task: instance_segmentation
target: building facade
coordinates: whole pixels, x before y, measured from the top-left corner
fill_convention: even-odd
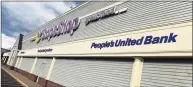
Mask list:
[[[12,64],[17,72],[21,73],[30,79],[45,87],[61,86],[70,87],[140,87],[165,86],[170,87],[183,86],[188,87],[192,87],[192,2],[186,1],[130,1],[118,2],[114,1],[102,2],[93,2],[89,1],[63,14],[36,29],[23,37],[21,49],[19,51],[15,60],[15,64]]]

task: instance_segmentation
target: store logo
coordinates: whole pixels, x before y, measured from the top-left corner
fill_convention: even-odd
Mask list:
[[[40,37],[38,36],[35,38],[35,42],[38,43],[40,42]]]
[[[116,14],[122,13],[127,11],[127,8],[125,8],[118,10],[117,11],[116,6],[113,7],[109,9],[105,10],[104,10],[95,14],[90,16],[86,18],[85,24],[88,25],[89,23],[97,21],[97,20],[105,18],[113,15],[118,15]]]
[[[148,36],[145,36],[144,38],[144,36],[138,39],[136,39],[128,38],[124,40],[120,39],[115,41],[114,40],[103,42],[105,43],[92,43],[91,48],[91,49],[94,48],[100,48],[98,49],[113,47],[128,46],[142,45],[155,44],[171,43],[175,43],[176,41],[176,37],[179,35],[175,34],[177,35],[173,34],[175,33],[171,33],[167,36],[153,37],[152,35]]]
[[[63,21],[58,25],[53,28],[49,29],[46,29],[42,30],[39,32],[38,33],[36,36],[36,38],[33,38],[32,41],[36,41],[34,42],[38,43],[42,40],[47,40],[49,41],[50,39],[55,37],[58,36],[65,34],[70,33],[71,37],[75,31],[76,31],[79,26],[80,22],[80,19],[79,18],[75,18],[75,19],[68,21],[65,20]]]

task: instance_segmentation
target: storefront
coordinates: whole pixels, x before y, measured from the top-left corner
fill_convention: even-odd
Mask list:
[[[9,54],[11,52],[6,52],[5,54],[4,52],[1,60],[2,65],[3,64],[7,64],[7,62],[9,59],[8,60]]]
[[[190,62],[192,59],[192,2],[179,2],[175,1],[171,2],[167,1],[153,2],[146,1],[140,2],[136,1],[120,2],[108,2],[87,2],[73,9],[43,25],[23,37],[22,48],[17,55],[18,59],[15,66],[21,72],[29,73],[28,77],[45,87],[57,86],[76,87],[83,87],[87,86],[92,87],[96,86],[99,87],[107,86],[111,87],[115,86],[117,87],[142,86],[183,86],[190,87],[192,84],[192,63]]]

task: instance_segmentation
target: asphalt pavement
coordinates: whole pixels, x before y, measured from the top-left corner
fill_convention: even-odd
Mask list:
[[[5,71],[1,68],[1,87],[24,87],[12,77]]]

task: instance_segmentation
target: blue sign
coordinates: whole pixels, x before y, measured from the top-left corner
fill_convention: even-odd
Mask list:
[[[117,40],[114,41],[114,40],[103,42],[105,43],[97,43],[93,42],[91,46],[91,50],[93,48],[100,48],[98,49],[113,47],[128,46],[142,45],[155,44],[171,43],[172,43],[176,42],[176,38],[178,35],[173,34],[175,33],[171,33],[167,36],[153,37],[152,35],[146,36],[142,36],[141,38],[137,39],[128,38],[124,40],[121,39]]]

